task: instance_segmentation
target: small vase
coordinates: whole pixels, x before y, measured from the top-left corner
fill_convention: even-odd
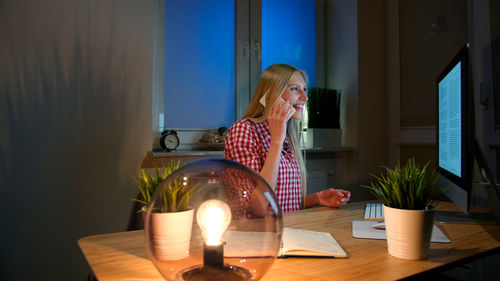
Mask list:
[[[189,251],[192,228],[193,224],[194,208],[186,211],[166,213],[152,213],[151,216],[152,221],[151,226],[152,249],[154,253],[155,258],[161,261],[174,260],[179,260],[189,256]]]
[[[386,232],[387,237],[388,251],[390,255],[403,259],[415,260],[424,259],[427,257],[429,251],[435,212],[436,208],[433,207],[428,210],[411,210],[392,208],[384,205],[384,213]]]

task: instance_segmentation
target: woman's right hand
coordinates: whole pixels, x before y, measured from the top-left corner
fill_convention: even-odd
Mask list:
[[[271,136],[270,145],[264,164],[259,174],[266,180],[273,190],[275,190],[277,180],[280,161],[282,147],[286,134],[286,124],[288,119],[287,117],[290,112],[291,114],[292,106],[287,102],[277,102],[270,110],[267,120]]]
[[[275,143],[281,145],[282,145],[286,135],[286,125],[288,120],[287,116],[293,111],[293,107],[289,103],[285,101],[286,102],[276,102],[271,109],[267,119],[271,136],[271,144]]]

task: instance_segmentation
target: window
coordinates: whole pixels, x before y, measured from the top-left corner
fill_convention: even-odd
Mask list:
[[[155,133],[155,140],[164,128],[172,128],[178,131],[203,131],[223,126],[230,127],[233,122],[241,117],[247,107],[261,71],[268,66],[275,63],[288,63],[303,69],[308,73],[310,86],[314,86],[316,78],[316,46],[315,1],[305,0],[264,0],[260,1],[240,0],[156,0],[155,34],[153,86],[153,129]]]
[[[234,0],[166,0],[165,7],[164,88],[164,120],[165,127],[180,128],[216,128],[222,126],[230,126],[234,121]]]
[[[303,70],[305,70],[309,77],[309,87],[314,87],[316,83],[316,24],[315,1],[307,0],[262,0],[262,70],[275,63],[284,63],[293,65]]]

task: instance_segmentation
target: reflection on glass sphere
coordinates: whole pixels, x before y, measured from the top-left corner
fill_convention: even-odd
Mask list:
[[[171,174],[160,186],[155,193],[145,218],[145,231],[148,250],[154,264],[161,274],[168,280],[258,280],[270,269],[279,251],[282,232],[282,217],[275,194],[266,182],[256,173],[250,169],[233,161],[222,159],[204,159],[187,164]],[[187,210],[180,209],[175,212],[165,212],[181,202],[181,200],[190,200]]]

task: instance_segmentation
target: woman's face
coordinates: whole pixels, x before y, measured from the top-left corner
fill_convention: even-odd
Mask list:
[[[291,106],[293,106],[296,111],[291,118],[297,120],[301,120],[303,117],[305,104],[308,99],[306,94],[307,90],[307,86],[305,81],[303,77],[300,73],[296,72],[293,75],[291,80],[286,89],[283,93],[281,97],[286,101],[288,101]]]

